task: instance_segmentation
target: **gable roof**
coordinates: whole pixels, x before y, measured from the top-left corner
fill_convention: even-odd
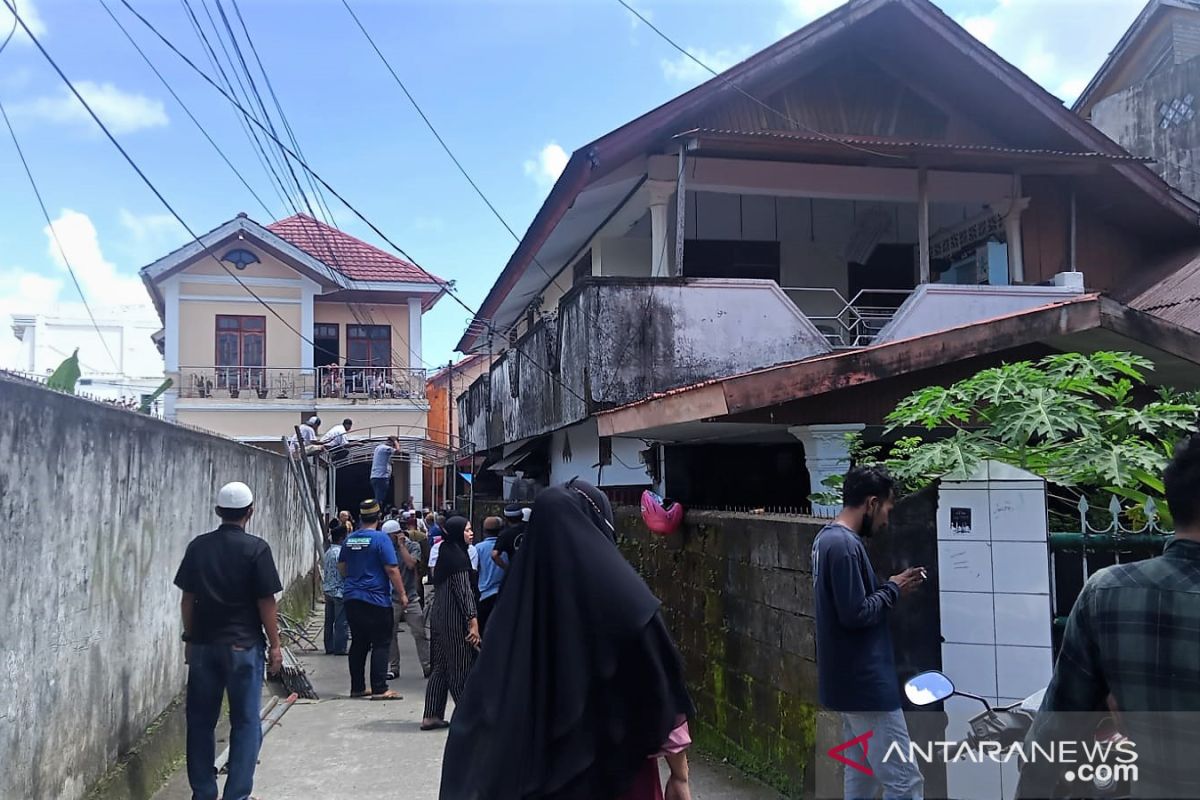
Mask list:
[[[366,281],[397,281],[411,283],[424,283],[441,286],[446,283],[406,260],[390,254],[305,214],[297,214],[267,225],[266,229],[351,279]]]
[[[949,100],[987,119],[999,132],[1020,147],[1105,154],[1115,158],[1129,155],[1120,146],[1063,106],[1061,101],[974,38],[929,0],[853,0],[697,87],[576,150],[482,304],[476,321],[490,321],[583,189],[625,165],[630,159],[661,148],[678,134],[704,125],[700,117],[705,111],[741,96],[742,92],[795,73],[796,61],[820,55],[849,35],[870,37],[872,51],[883,56],[904,56],[907,70],[944,90]],[[1121,201],[1156,207],[1147,213],[1165,225],[1196,227],[1198,207],[1175,192],[1143,163],[1122,162],[1109,165],[1105,188],[1120,187],[1114,194],[1132,196]],[[477,345],[487,325],[472,324],[457,345],[459,351],[468,352]],[[924,37],[919,49],[905,41],[905,37]],[[818,136],[828,132],[808,130]]]
[[[380,290],[427,295],[424,304],[427,311],[444,291],[445,282],[405,261],[391,256],[355,238],[301,214],[264,227],[242,212],[235,217],[139,270],[139,274],[160,316],[164,313],[163,297],[159,287],[161,281],[208,257],[218,258],[215,251],[223,245],[245,238],[286,263],[302,275],[332,290]]]
[[[1118,42],[1091,80],[1072,105],[1072,111],[1086,118],[1090,117],[1091,108],[1098,102],[1113,93],[1109,88],[1110,81],[1117,78],[1136,48],[1151,31],[1157,19],[1171,9],[1200,10],[1200,0],[1149,0]]]

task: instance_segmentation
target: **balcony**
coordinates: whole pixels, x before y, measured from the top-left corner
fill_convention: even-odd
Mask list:
[[[206,399],[259,401],[286,400],[425,401],[426,370],[389,367],[345,367],[333,365],[310,370],[294,368],[209,366],[186,366],[180,368],[178,397],[182,399]]]

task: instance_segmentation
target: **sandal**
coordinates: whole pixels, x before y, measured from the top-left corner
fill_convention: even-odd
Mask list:
[[[372,695],[370,699],[374,701],[403,700],[403,696],[394,691],[389,690],[383,693]]]
[[[370,698],[373,693],[371,690],[366,690],[359,692],[351,692],[350,697],[355,699],[362,698]]]
[[[444,729],[450,727],[450,723],[444,720],[439,720],[432,723],[422,723],[420,727],[420,731],[430,731]]]

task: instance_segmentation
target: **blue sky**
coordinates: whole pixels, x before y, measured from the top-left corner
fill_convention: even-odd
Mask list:
[[[517,232],[523,233],[570,151],[702,81],[707,76],[612,0],[351,0],[355,10],[473,176]],[[457,283],[461,296],[474,307],[480,302],[516,244],[485,207],[434,141],[338,0],[240,0],[247,24],[307,158],[314,168],[426,268]],[[135,271],[189,239],[83,112],[29,41],[19,34],[0,56],[0,93],[88,299],[97,305],[146,301]],[[113,126],[120,140],[195,232],[207,231],[243,210],[262,222],[267,215],[217,156],[95,0],[18,0],[18,9],[51,54]],[[938,4],[976,35],[1064,100],[1075,97],[1141,7],[1141,0],[944,0]],[[11,354],[6,314],[78,299],[58,259],[5,129],[0,132],[0,367]],[[638,9],[714,68],[725,68],[839,4],[834,0],[636,0]],[[229,106],[150,36],[115,0],[108,0],[158,67],[278,218],[286,214]],[[462,308],[446,299],[426,317],[424,347],[429,364],[446,363],[468,317]],[[131,0],[179,47],[209,69],[180,2],[175,0]],[[378,244],[368,229],[336,203],[332,211],[342,229]],[[0,39],[12,21],[0,3]]]

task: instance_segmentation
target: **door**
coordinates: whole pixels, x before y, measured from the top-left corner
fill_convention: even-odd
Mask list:
[[[217,315],[215,325],[216,374],[218,387],[237,391],[243,388],[265,388],[265,350],[266,316]]]

